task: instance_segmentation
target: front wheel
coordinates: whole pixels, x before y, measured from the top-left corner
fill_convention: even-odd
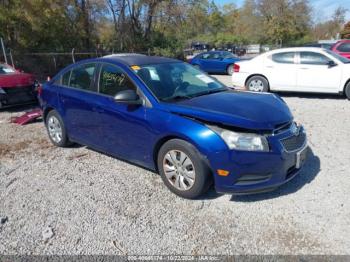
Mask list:
[[[345,90],[345,94],[348,100],[350,100],[350,82],[346,85]]]
[[[248,81],[246,86],[249,91],[258,92],[268,92],[269,89],[268,82],[265,77],[259,76],[252,76]]]
[[[197,149],[191,144],[185,141],[178,139],[173,139],[165,143],[161,148],[159,152],[157,161],[159,172],[165,185],[174,193],[179,196],[184,198],[193,199],[198,197],[207,191],[211,183],[211,174],[210,170],[205,163]]]

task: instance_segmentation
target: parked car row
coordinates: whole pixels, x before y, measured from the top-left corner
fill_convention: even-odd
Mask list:
[[[244,61],[236,62],[234,66],[234,72],[232,76],[232,81],[234,86],[246,87],[250,91],[262,92],[273,91],[305,92],[339,94],[345,94],[350,100],[350,60],[330,50],[320,48],[304,47],[299,48],[288,48],[271,51],[258,56],[248,61]]]
[[[33,75],[25,73],[15,69],[7,64],[0,64],[0,108],[21,104],[28,103],[32,103],[37,100],[36,96],[35,87],[35,78]]]
[[[226,51],[210,51],[208,52],[204,52],[200,54],[199,54],[189,61],[189,63],[193,65],[195,67],[204,71],[208,73],[225,73],[229,75],[233,75],[233,67],[234,63],[235,63],[241,60],[241,59],[234,55],[230,52]]]

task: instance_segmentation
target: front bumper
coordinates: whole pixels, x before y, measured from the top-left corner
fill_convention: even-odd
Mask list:
[[[16,87],[6,88],[4,87],[0,89],[0,107],[5,107],[23,104],[32,103],[37,102],[37,98],[34,85],[29,85],[31,86],[20,87]]]
[[[250,194],[264,192],[273,190],[279,186],[286,183],[299,174],[306,160],[308,149],[304,128],[300,127],[298,136],[303,134],[305,138],[304,142],[296,148],[287,150],[282,142],[285,139],[293,138],[294,134],[288,131],[278,135],[269,136],[268,139],[271,148],[269,152],[253,152],[229,150],[220,152],[215,152],[209,156],[210,165],[214,174],[215,186],[216,191],[221,193],[244,194]],[[218,169],[229,170],[229,176],[221,176],[216,173]]]

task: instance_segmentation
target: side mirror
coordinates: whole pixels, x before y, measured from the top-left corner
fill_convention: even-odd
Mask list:
[[[337,65],[333,60],[330,60],[330,62],[329,60],[327,64],[329,68],[337,66]]]
[[[115,101],[121,103],[137,105],[141,105],[142,103],[142,101],[137,93],[133,90],[129,90],[131,89],[127,90],[124,90],[117,93],[114,98]]]

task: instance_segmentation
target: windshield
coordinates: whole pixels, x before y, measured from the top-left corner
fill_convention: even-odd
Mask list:
[[[158,99],[162,101],[172,101],[180,99],[190,99],[197,96],[210,94],[211,93],[224,91],[228,90],[228,88],[213,78],[188,64],[179,62],[179,63],[156,64],[141,66],[143,67],[132,67],[137,74],[144,82]]]
[[[7,74],[15,73],[15,70],[11,67],[4,64],[0,64],[0,75]]]
[[[327,53],[335,58],[339,60],[343,63],[350,63],[350,60],[330,50],[323,50]]]

